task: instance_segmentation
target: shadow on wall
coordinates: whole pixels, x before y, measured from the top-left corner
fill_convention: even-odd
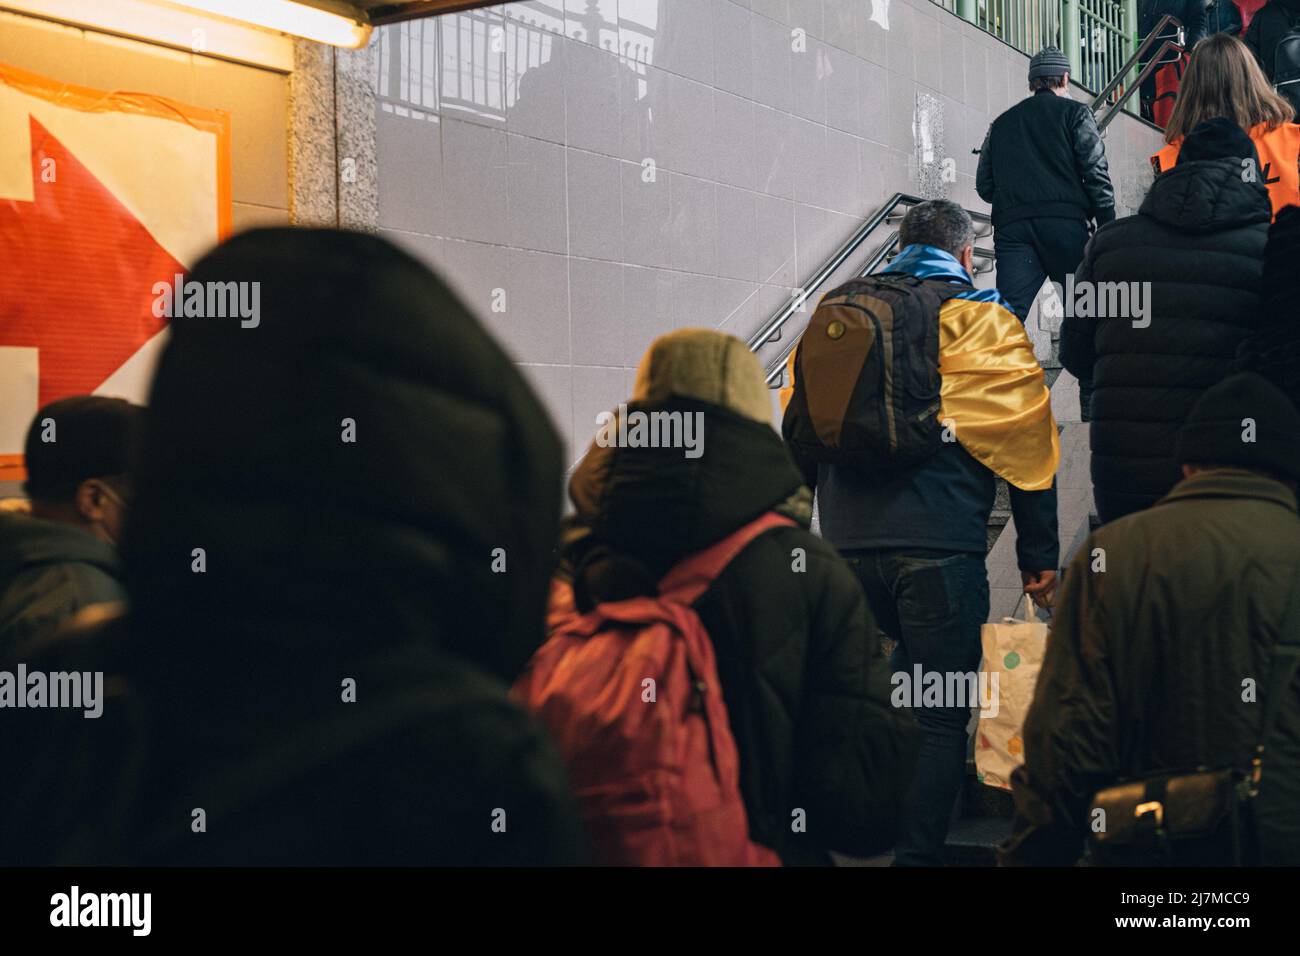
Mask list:
[[[647,96],[646,67],[653,60],[660,0],[536,0],[527,4],[512,4],[508,16],[488,8],[401,23],[381,31],[375,79],[382,109],[397,115],[431,119],[436,112],[452,118],[469,113],[479,120],[497,120],[504,126],[509,110],[512,123],[520,121],[517,112],[535,101],[543,102],[563,90],[565,69],[555,53],[563,36],[589,43],[609,52],[617,52],[625,83],[637,83],[639,98]]]

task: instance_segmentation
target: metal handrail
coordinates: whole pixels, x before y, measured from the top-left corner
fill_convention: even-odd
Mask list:
[[[1122,110],[1125,103],[1159,67],[1170,61],[1164,61],[1163,56],[1168,52],[1173,51],[1181,55],[1185,48],[1171,40],[1166,40],[1159,49],[1155,55],[1140,72],[1132,86],[1126,90],[1116,102],[1097,123],[1099,131],[1104,131]]]
[[[751,351],[756,351],[777,338],[785,324],[796,312],[803,311],[803,305],[863,244],[881,225],[895,221],[893,217],[899,206],[918,206],[924,199],[900,192],[895,194],[846,242],[828,259],[808,283],[749,338],[747,344]],[[899,233],[895,230],[889,238],[873,255],[858,273],[858,277],[869,275],[897,250]],[[791,350],[797,345],[798,338],[794,337],[766,370],[766,380],[769,385],[780,375]],[[977,238],[985,238],[992,234],[992,222],[988,214],[967,210],[973,221],[988,228],[977,230]],[[993,260],[994,252],[978,247],[974,251],[975,256],[987,262]],[[990,267],[976,270],[976,275],[991,271]]]
[[[1181,20],[1167,13],[1148,34],[1132,55],[1092,102],[1091,108],[1094,115],[1103,108],[1110,106],[1103,119],[1097,122],[1099,129],[1105,129],[1132,95],[1140,89],[1143,82],[1160,66],[1169,61],[1164,60],[1165,54],[1170,51],[1184,52],[1185,33]],[[1156,43],[1162,43],[1155,55],[1150,58],[1133,83],[1127,87],[1113,103],[1109,103],[1108,99]],[[1166,34],[1165,29],[1171,26],[1175,28],[1173,34]]]

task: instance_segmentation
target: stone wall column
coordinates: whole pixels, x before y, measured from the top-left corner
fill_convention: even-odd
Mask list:
[[[294,70],[290,80],[288,136],[290,219],[297,226],[336,226],[366,231],[377,230],[378,218],[374,68],[377,31],[371,45],[361,50],[343,50],[305,40],[296,40]]]

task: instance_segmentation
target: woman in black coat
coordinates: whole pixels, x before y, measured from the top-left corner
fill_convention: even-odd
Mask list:
[[[1178,165],[1158,177],[1137,214],[1106,225],[1091,239],[1077,274],[1073,296],[1067,296],[1061,346],[1062,364],[1082,382],[1092,381],[1091,414],[1092,478],[1098,514],[1106,522],[1145,508],[1166,494],[1181,477],[1174,455],[1176,433],[1200,394],[1227,375],[1240,345],[1253,330],[1259,311],[1263,255],[1271,214],[1268,192],[1260,179],[1254,145],[1233,121],[1217,118],[1200,125],[1186,138]],[[1087,294],[1097,302],[1116,300],[1115,292],[1127,293],[1130,307],[1124,315],[1084,315]]]
[[[680,330],[656,340],[641,365],[629,410],[701,413],[705,440],[697,457],[679,448],[602,447],[595,443],[572,477],[570,495],[576,508],[563,554],[562,573],[571,577],[578,610],[584,612],[602,602],[655,593],[657,583],[673,565],[724,538],[770,510],[795,520],[795,525],[768,530],[745,547],[694,605],[713,644],[721,687],[740,761],[740,784],[752,840],[775,850],[786,865],[830,863],[829,850],[865,857],[892,846],[899,812],[914,766],[917,735],[911,715],[890,705],[890,671],[860,584],[834,548],[809,531],[812,497],[772,423],[772,402],[758,361],[739,340],[713,330]],[[800,808],[809,823],[805,831],[791,827]]]

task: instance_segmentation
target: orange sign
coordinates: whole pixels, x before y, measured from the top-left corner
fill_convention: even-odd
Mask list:
[[[169,282],[230,231],[230,126],[227,112],[194,107],[146,94],[100,91],[66,84],[0,63],[0,480],[21,478],[21,442],[36,411],[50,400],[81,392],[116,395],[142,403],[167,321],[153,315],[154,284]]]

